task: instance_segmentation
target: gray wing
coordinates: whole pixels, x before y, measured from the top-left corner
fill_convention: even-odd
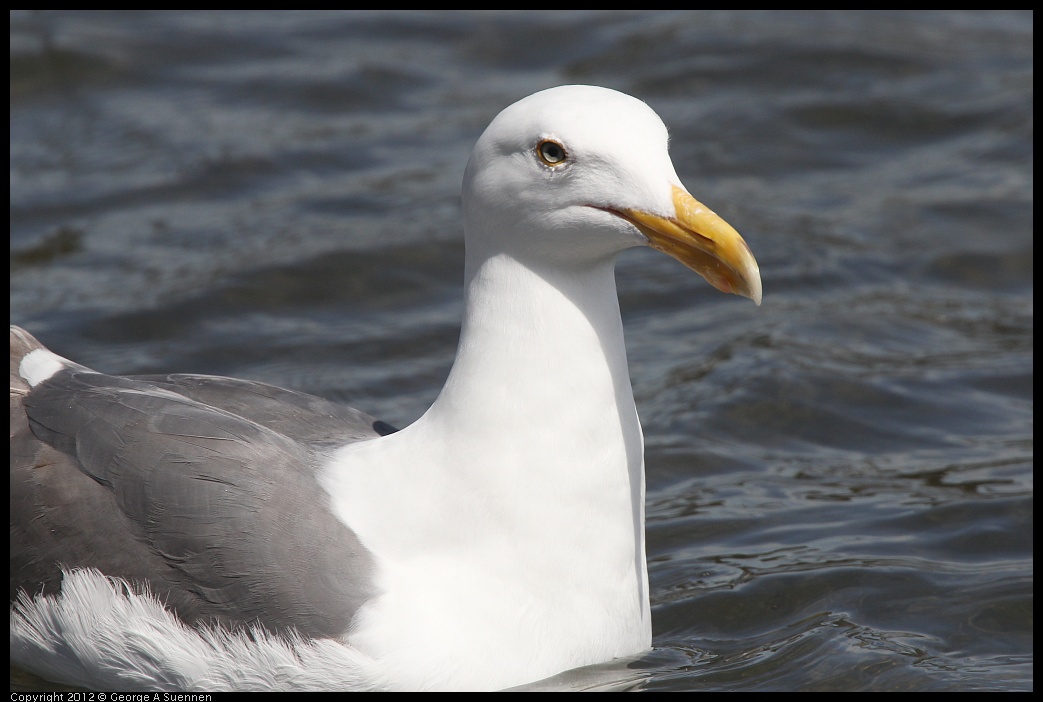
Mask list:
[[[397,430],[391,425],[353,408],[310,395],[259,382],[215,376],[184,374],[127,376],[171,391],[210,406],[222,409],[302,442],[320,445],[326,444],[341,445],[354,440],[364,440],[393,433]]]
[[[393,430],[356,410],[264,384],[203,376],[114,377],[71,366],[30,389],[17,374],[16,359],[40,345],[26,333],[12,328],[11,456],[11,593],[58,590],[61,567],[92,567],[135,583],[147,583],[185,622],[216,621],[229,626],[259,625],[273,632],[294,628],[307,636],[333,636],[346,631],[357,608],[372,595],[372,558],[355,536],[331,513],[329,497],[316,482],[317,445],[373,438]]]

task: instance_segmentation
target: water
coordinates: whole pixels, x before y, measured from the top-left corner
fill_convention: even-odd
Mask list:
[[[671,127],[673,160],[685,185],[744,234],[762,265],[764,306],[718,293],[677,263],[650,250],[625,254],[618,275],[633,381],[647,441],[648,539],[655,651],[632,664],[642,690],[1032,690],[1032,181],[1033,17],[1029,12],[853,12],[209,13],[18,11],[11,13],[11,317],[59,353],[110,373],[199,372],[255,378],[349,403],[400,426],[418,418],[437,394],[454,354],[461,308],[462,248],[457,191],[473,140],[501,108],[530,92],[561,83],[603,84],[645,99]],[[19,677],[12,686],[47,687]]]

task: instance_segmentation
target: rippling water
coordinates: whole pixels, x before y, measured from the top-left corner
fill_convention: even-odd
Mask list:
[[[57,352],[110,373],[188,371],[254,378],[344,401],[401,426],[417,418],[438,393],[456,348],[463,252],[457,191],[473,140],[500,109],[526,94],[561,83],[597,83],[638,96],[657,110],[671,129],[672,154],[682,181],[742,233],[760,260],[764,306],[717,293],[681,265],[651,251],[630,252],[620,259],[618,278],[633,380],[647,441],[648,537],[655,651],[632,664],[641,690],[1028,690],[1032,688],[1032,284],[1033,16],[1027,12],[538,12],[518,13],[28,12],[11,13],[11,321],[29,328]],[[12,686],[47,687],[19,676]]]

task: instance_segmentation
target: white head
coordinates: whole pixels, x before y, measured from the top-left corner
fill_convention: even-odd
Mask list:
[[[744,241],[729,225],[688,195],[677,176],[669,156],[667,129],[657,114],[642,101],[613,90],[590,86],[562,86],[533,94],[509,106],[496,117],[478,140],[464,174],[463,200],[468,256],[481,259],[503,253],[523,262],[578,264],[601,260],[632,246],[649,245],[667,252],[701,274],[720,289],[760,300],[759,270]]]

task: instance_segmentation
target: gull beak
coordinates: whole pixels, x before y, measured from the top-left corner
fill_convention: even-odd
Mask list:
[[[646,237],[651,247],[666,253],[698,273],[719,290],[748,297],[760,306],[762,292],[759,267],[747,244],[734,228],[680,187],[673,186],[674,217],[664,217],[633,209],[614,209],[610,211],[629,221]]]

